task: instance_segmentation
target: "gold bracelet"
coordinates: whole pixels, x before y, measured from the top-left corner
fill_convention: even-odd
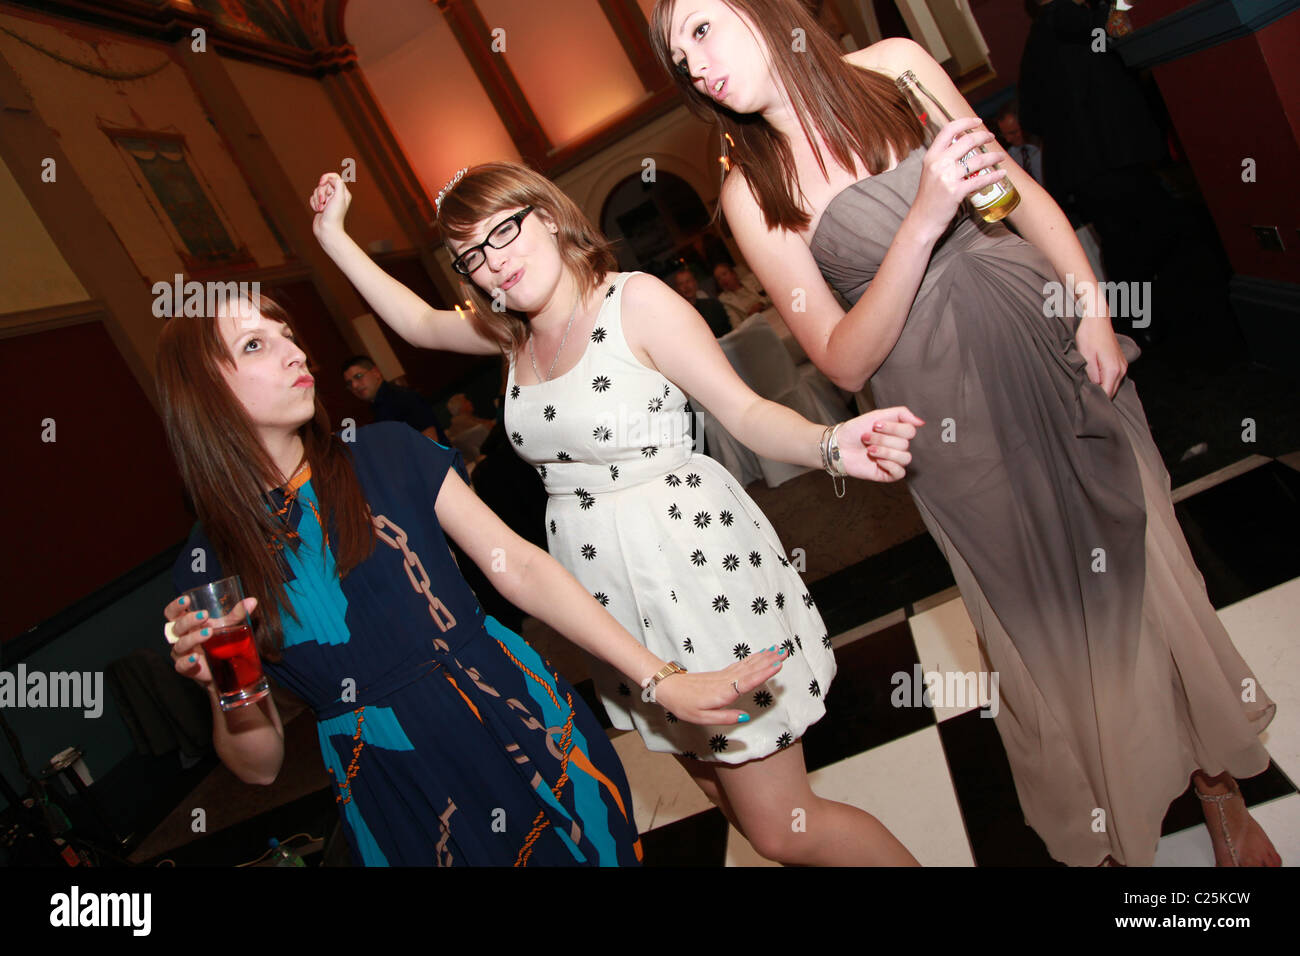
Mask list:
[[[643,681],[641,685],[642,689],[642,701],[649,703],[656,703],[655,689],[660,682],[675,673],[686,673],[687,669],[677,661],[671,661],[657,672]]]

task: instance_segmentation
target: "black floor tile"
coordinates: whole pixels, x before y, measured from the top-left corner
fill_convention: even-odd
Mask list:
[[[976,866],[1060,866],[1048,853],[1044,843],[1024,821],[1010,766],[992,718],[980,717],[980,710],[974,710],[939,723],[939,732]]]
[[[1207,591],[1213,605],[1218,609],[1300,576],[1300,472],[1274,461],[1192,496],[1174,507],[1194,558],[1205,579]]]
[[[913,668],[919,661],[908,625],[905,621],[850,643],[836,650],[837,674],[825,699],[827,714],[802,737],[807,770],[812,771],[847,758],[934,724],[934,711],[927,707],[894,707],[890,700],[895,686],[890,677],[901,672],[911,678]]]
[[[923,534],[810,584],[809,590],[830,633],[835,635],[953,586],[955,582],[946,561],[930,536]]]
[[[614,728],[595,688],[594,681],[589,678],[572,685],[596,717],[603,729],[609,730]]]
[[[714,808],[658,828],[641,835],[644,856],[643,865],[653,867],[692,867],[697,866],[720,867],[725,865],[729,824],[720,810]]]

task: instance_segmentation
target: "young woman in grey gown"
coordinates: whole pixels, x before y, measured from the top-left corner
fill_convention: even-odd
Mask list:
[[[652,43],[691,107],[734,142],[720,203],[743,253],[811,359],[840,387],[856,390],[869,380],[878,401],[907,405],[933,424],[913,441],[909,486],[923,519],[948,559],[979,637],[985,667],[1000,673],[1001,709],[996,718],[1026,818],[1056,859],[1075,865],[1152,863],[1167,805],[1192,782],[1203,801],[1218,865],[1280,865],[1280,857],[1245,807],[1234,780],[1266,770],[1269,756],[1257,738],[1276,710],[1223,630],[1173,514],[1169,484],[1126,367],[1138,351],[1128,338],[1114,335],[1104,301],[1083,301],[1086,315],[1050,307],[1052,289],[1095,291],[1095,277],[1063,214],[1046,193],[1003,154],[976,118],[946,123],[930,146],[893,80],[909,69],[957,118],[975,115],[941,67],[912,40],[889,39],[847,56],[795,0],[659,0],[652,17]],[[966,217],[949,228],[966,195],[1008,177],[1022,197],[1011,219],[1022,236]],[[990,152],[963,158],[974,146],[988,144]],[[853,304],[846,314],[831,289]]]

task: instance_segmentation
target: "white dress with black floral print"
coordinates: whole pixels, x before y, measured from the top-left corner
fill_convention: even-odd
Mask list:
[[[716,670],[761,649],[784,644],[790,657],[778,675],[736,702],[752,716],[748,723],[709,728],[682,722],[660,705],[642,702],[637,685],[600,661],[593,661],[595,683],[615,727],[638,730],[649,749],[736,764],[768,755],[791,744],[826,712],[822,699],[836,671],[828,633],[801,578],[788,561],[772,526],[728,471],[710,457],[692,452],[687,396],[661,374],[640,364],[622,336],[620,305],[628,272],[612,278],[583,356],[572,370],[538,385],[518,386],[511,364],[504,419],[517,454],[537,468],[548,490],[547,528],[549,551],[621,624],[663,660],[678,660],[690,671]]]

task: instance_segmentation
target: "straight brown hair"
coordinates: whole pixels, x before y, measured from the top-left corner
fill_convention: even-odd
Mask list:
[[[851,171],[859,159],[873,176],[888,169],[892,155],[900,161],[923,142],[921,125],[890,78],[845,62],[842,49],[798,0],[722,0],[729,8],[747,18],[769,52],[777,76],[787,91],[801,127],[810,143],[817,144],[814,131],[822,136],[835,162]],[[803,230],[812,221],[802,202],[793,153],[787,137],[770,126],[760,114],[737,114],[700,92],[673,61],[669,33],[677,0],[658,0],[651,16],[650,40],[658,59],[672,77],[694,115],[716,123],[733,168],[740,168],[769,229]],[[795,30],[801,30],[807,50],[795,53],[792,41]],[[829,178],[824,158],[818,148],[815,152],[821,173]]]
[[[504,161],[474,165],[442,199],[436,219],[446,242],[471,240],[476,224],[506,209],[534,206],[534,214],[540,211],[558,226],[557,240],[562,260],[584,294],[593,290],[607,273],[617,270],[617,259],[610,244],[591,223],[577,205],[552,182],[525,166]],[[530,332],[526,318],[513,311],[494,311],[491,298],[468,277],[460,277],[462,293],[472,303],[471,320],[482,334],[497,342],[507,356],[525,346]]]
[[[258,650],[268,661],[280,660],[283,646],[282,607],[299,620],[284,587],[288,568],[279,550],[297,545],[280,519],[274,516],[267,486],[279,485],[284,479],[259,439],[247,412],[225,382],[220,368],[236,366],[214,317],[175,317],[168,320],[161,331],[155,362],[156,381],[166,434],[182,479],[225,575],[240,575],[246,596],[257,597],[260,623],[255,630]],[[332,431],[329,418],[317,394],[314,417],[299,428],[326,534],[333,536],[336,566],[341,579],[370,554],[375,544],[369,512],[346,445]],[[284,308],[263,294],[257,304],[262,317],[294,327]]]

